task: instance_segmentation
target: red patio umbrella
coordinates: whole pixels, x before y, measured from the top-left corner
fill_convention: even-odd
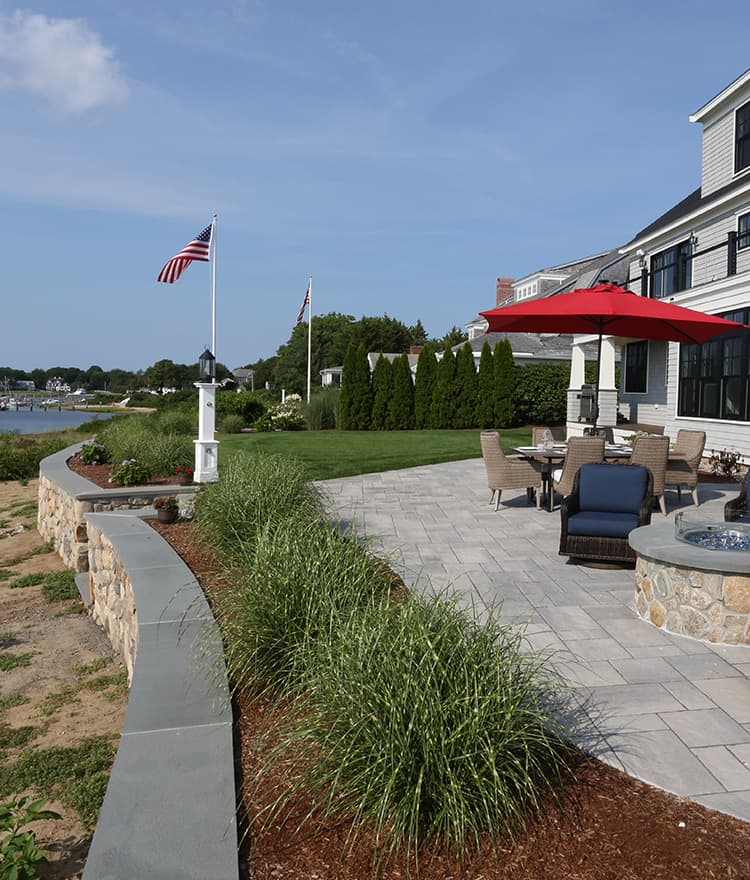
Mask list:
[[[716,335],[746,326],[729,320],[655,299],[642,296],[613,284],[603,283],[590,288],[580,288],[569,292],[489,310],[479,313],[488,320],[488,331],[552,333],[598,333],[594,426],[598,417],[599,371],[602,335],[611,335],[631,338],[694,343],[702,343]]]

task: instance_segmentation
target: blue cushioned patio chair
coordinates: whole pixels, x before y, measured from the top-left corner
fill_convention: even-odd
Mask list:
[[[598,560],[616,562],[635,562],[635,554],[628,543],[628,535],[633,529],[650,523],[653,500],[653,479],[649,469],[640,465],[599,463],[582,465],[576,475],[571,494],[563,499],[561,506],[561,527],[560,554],[583,560]]]

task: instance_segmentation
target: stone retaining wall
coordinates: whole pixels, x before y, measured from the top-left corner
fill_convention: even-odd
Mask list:
[[[750,576],[734,573],[724,573],[678,566],[639,556],[636,565],[636,582],[635,603],[638,614],[655,625],[670,632],[716,643],[739,644],[750,644]]]
[[[127,668],[129,685],[132,681],[135,660],[138,648],[138,620],[132,582],[128,573],[108,536],[93,524],[88,523],[89,549],[89,585],[92,602],[89,610],[94,620],[106,633],[110,642]]]
[[[101,489],[68,468],[66,461],[82,447],[82,443],[67,448],[43,460],[40,465],[39,488],[38,529],[43,539],[53,541],[55,549],[67,566],[77,572],[88,572],[89,560],[86,515],[93,512],[140,510],[151,507],[155,498],[167,494],[176,496],[182,512],[192,506],[194,489],[176,485],[152,487]]]
[[[78,449],[76,445],[44,460],[40,465],[39,528],[69,566],[88,573],[92,600],[89,610],[103,628],[126,665],[131,686],[121,739],[83,874],[83,879],[179,877],[183,880],[239,880],[231,706],[220,634],[199,583],[172,548],[143,520],[154,496],[167,493],[179,495],[182,507],[192,503],[192,490],[174,486],[128,494],[122,490],[101,490],[67,468],[66,460]]]

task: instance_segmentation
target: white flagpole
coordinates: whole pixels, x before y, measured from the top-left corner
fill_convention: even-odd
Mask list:
[[[217,357],[216,344],[216,238],[217,214],[215,213],[212,219],[212,230],[211,239],[213,250],[211,263],[212,267],[211,277],[212,279],[212,345],[211,352],[215,358]]]
[[[311,348],[312,326],[312,276],[309,276],[308,291],[308,350],[307,373],[307,403],[310,404],[311,384]]]

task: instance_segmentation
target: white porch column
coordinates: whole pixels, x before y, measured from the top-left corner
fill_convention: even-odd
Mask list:
[[[195,447],[195,464],[193,480],[197,483],[214,482],[218,480],[218,441],[214,440],[215,428],[215,398],[217,385],[210,383],[197,382],[196,386],[199,390],[199,416],[198,439],[194,441]]]
[[[599,384],[600,390],[615,390],[615,347],[613,337],[603,337],[602,341]]]
[[[571,365],[569,389],[578,391],[585,382],[585,355],[581,343],[574,341],[571,352]]]
[[[580,434],[583,429],[579,424],[580,402],[580,390],[585,381],[585,355],[581,343],[582,337],[575,337],[571,350],[571,364],[569,386],[567,394],[567,413],[566,422],[568,435]]]

